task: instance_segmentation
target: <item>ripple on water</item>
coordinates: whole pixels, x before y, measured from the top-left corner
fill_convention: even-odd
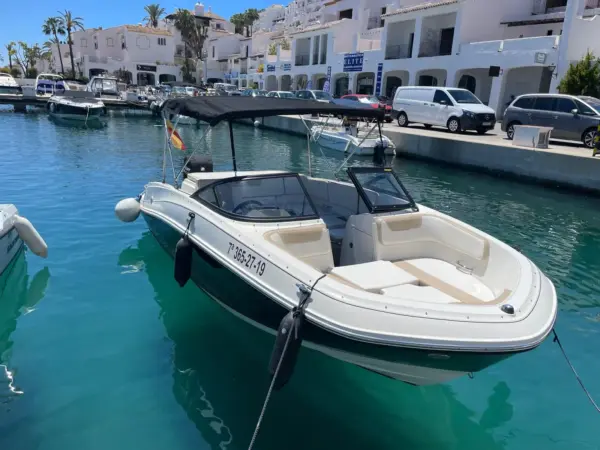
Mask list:
[[[49,243],[51,257],[44,261],[24,254],[0,301],[0,449],[186,448],[245,449],[248,443],[269,382],[266,371],[272,338],[231,316],[190,284],[181,290],[172,279],[172,264],[141,221],[126,225],[115,220],[113,207],[120,198],[138,195],[146,182],[161,178],[164,133],[155,120],[143,118],[114,118],[105,128],[89,130],[56,125],[43,114],[0,114],[0,202],[16,203]],[[556,347],[548,340],[536,351],[516,356],[483,372],[447,385],[415,389],[303,349],[293,381],[272,398],[256,448],[279,449],[334,448],[478,449],[599,449],[596,419]],[[598,199],[433,164],[397,159],[394,166],[417,201],[457,217],[521,249],[555,282],[560,301],[559,332],[564,345],[595,397],[600,397],[598,348],[600,344],[600,290],[596,275],[600,272]],[[251,127],[235,127],[239,169],[308,169],[305,140]],[[217,168],[231,167],[228,129],[219,126],[202,142],[201,130],[182,126],[181,134],[187,145],[212,156]],[[312,162],[314,173],[328,178],[343,159],[338,153],[314,151]],[[186,154],[176,151],[174,161],[180,167]],[[2,367],[8,367],[13,380],[2,375]],[[300,416],[303,431],[295,434]],[[25,394],[14,394],[11,385]]]

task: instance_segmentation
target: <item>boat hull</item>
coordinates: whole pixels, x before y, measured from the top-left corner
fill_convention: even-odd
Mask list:
[[[0,276],[4,274],[5,270],[9,267],[11,263],[19,253],[23,247],[23,242],[19,236],[16,229],[12,226],[7,230],[2,230],[0,233]]]
[[[414,348],[382,345],[353,340],[331,332],[307,321],[303,329],[303,345],[335,358],[401,381],[416,385],[427,385],[443,383],[472,372],[477,372],[510,356],[515,353],[505,353],[450,351],[441,351],[431,348]],[[275,334],[281,320],[289,311],[275,302],[263,293],[252,287],[201,249],[195,248],[192,265],[192,279],[203,291],[237,317],[264,331]],[[143,215],[153,235],[170,256],[174,256],[176,243],[181,238],[181,233],[144,210]]]
[[[348,143],[348,138],[337,133],[329,133],[325,131],[318,135],[317,142],[322,147],[337,151],[349,153],[354,152],[354,155],[363,156],[371,156],[374,154],[375,148],[379,143],[379,139],[367,139],[360,143],[361,139],[357,138],[357,143],[351,143],[346,152],[346,148]],[[395,149],[391,143],[388,143],[388,146],[385,150],[385,155],[390,156],[395,155]]]

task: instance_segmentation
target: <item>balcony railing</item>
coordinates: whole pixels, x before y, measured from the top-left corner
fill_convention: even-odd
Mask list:
[[[247,74],[247,70],[246,68],[242,68],[240,71],[241,74]]]
[[[369,30],[382,27],[381,26],[381,18],[379,17],[369,17],[367,23],[367,30]]]
[[[301,55],[296,55],[295,60],[295,65],[298,66],[305,66],[309,65],[310,59],[310,55],[308,54],[305,54]]]
[[[407,44],[402,44],[398,45],[390,45],[386,47],[385,58],[386,60],[401,59],[406,59],[412,57],[412,47]]]

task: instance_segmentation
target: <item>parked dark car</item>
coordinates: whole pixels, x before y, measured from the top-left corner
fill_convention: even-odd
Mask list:
[[[588,148],[593,148],[595,135],[600,121],[600,100],[592,97],[578,97],[570,95],[552,94],[527,94],[516,98],[505,111],[501,129],[506,132],[509,139],[513,138],[516,125],[526,125],[552,127],[551,138],[580,141]]]

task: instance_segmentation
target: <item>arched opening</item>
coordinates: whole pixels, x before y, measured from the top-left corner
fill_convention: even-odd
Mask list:
[[[273,91],[277,90],[277,77],[274,75],[270,75],[266,77],[265,88],[268,91]]]
[[[296,89],[299,90],[307,89],[308,83],[308,76],[304,74],[300,74],[295,76],[294,84]]]
[[[284,75],[282,76],[281,77],[281,85],[280,90],[285,91],[290,91],[291,89],[292,80],[290,75]]]
[[[340,97],[348,93],[349,85],[349,77],[345,74],[341,74],[336,76],[334,86],[334,97]]]
[[[476,89],[477,85],[476,78],[471,75],[466,74],[462,75],[459,81],[458,86],[460,88],[469,90],[471,93],[475,94]]]
[[[357,76],[356,87],[356,94],[364,94],[371,95],[374,93],[375,79],[375,74],[372,72],[365,72],[361,73]]]
[[[137,85],[140,86],[149,86],[147,85],[154,86],[156,83],[155,79],[155,75],[154,73],[144,72],[138,72],[137,75]]]
[[[90,79],[95,76],[99,76],[107,74],[107,72],[105,69],[91,68],[93,69],[89,69],[89,77]]]
[[[163,83],[176,81],[176,76],[171,74],[160,74],[159,77],[159,83]]]
[[[418,84],[420,86],[438,86],[438,79],[435,77],[431,75],[422,75],[419,77]]]
[[[326,74],[314,74],[312,77],[312,89],[321,90],[323,90],[323,88],[325,84],[326,78]]]

